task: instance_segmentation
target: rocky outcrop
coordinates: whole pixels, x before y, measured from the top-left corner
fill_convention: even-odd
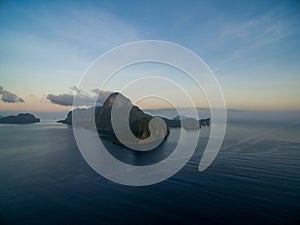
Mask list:
[[[57,121],[57,123],[61,123],[69,125],[72,125],[72,117],[73,111],[69,111],[67,115],[67,118],[62,120]]]
[[[187,130],[195,130],[199,129],[204,126],[210,126],[210,119],[208,118],[204,119],[200,119],[198,122],[196,119],[187,117],[182,115],[180,117],[179,115],[175,117],[174,116],[173,120],[168,121],[170,125],[171,125],[174,127],[180,126]],[[181,123],[181,125],[178,124]]]
[[[195,120],[197,119],[191,118],[187,118],[182,120],[181,121],[181,125],[184,129],[189,130],[197,130],[201,128],[201,126],[199,122],[200,121]]]
[[[75,121],[77,125],[83,127],[88,128],[92,127],[93,120],[92,122],[92,118],[93,119],[91,116],[93,112],[94,113],[97,115],[102,107],[92,107],[87,109],[83,108],[84,109],[79,108],[72,111],[68,112],[67,117],[66,119],[57,121],[59,123],[67,124],[68,125],[72,125],[73,121],[73,114],[77,115],[76,116],[76,121]]]
[[[133,135],[137,138],[143,140],[148,139],[151,135],[149,125],[150,121],[154,118],[150,115],[145,113],[140,109],[132,104],[130,100],[121,94],[119,93],[114,93],[109,96],[100,109],[98,114],[96,114],[96,126],[98,133],[103,134],[109,133],[115,135],[114,130],[112,126],[112,120],[111,115],[113,104],[116,109],[120,114],[115,115],[116,117],[120,116],[121,120],[124,115],[121,115],[128,109],[130,109],[128,122],[126,120],[123,122],[128,123],[129,121],[129,126]],[[150,140],[155,141],[158,139],[166,139],[170,132],[169,128],[165,131],[161,125],[157,124],[153,127],[152,133],[156,136]],[[117,139],[113,142],[118,144],[122,144],[122,142],[116,138]],[[128,138],[128,142],[130,142],[131,138]]]
[[[28,124],[33,123],[40,122],[40,119],[35,117],[35,116],[29,113],[21,113],[17,115],[12,115],[0,118],[0,123],[11,124]]]
[[[210,118],[205,118],[207,119],[203,119],[199,120],[200,127],[203,126],[210,126]]]

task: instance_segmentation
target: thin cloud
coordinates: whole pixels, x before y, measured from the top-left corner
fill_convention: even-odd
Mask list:
[[[283,44],[286,44],[291,38],[295,38],[298,34],[299,28],[299,15],[284,16],[282,8],[278,7],[271,10],[267,13],[263,15],[243,21],[236,20],[233,22],[226,23],[224,22],[221,27],[219,32],[220,34],[218,43],[224,46],[231,46],[232,51],[227,55],[226,59],[222,61],[221,65],[218,67],[225,65],[230,62],[235,62],[246,54],[250,54],[251,51],[257,52],[271,45],[278,45],[283,46],[280,48],[284,48]]]
[[[22,98],[11,92],[7,90],[5,90],[1,85],[0,88],[0,92],[1,100],[6,103],[16,103],[20,102],[24,103],[25,102]]]

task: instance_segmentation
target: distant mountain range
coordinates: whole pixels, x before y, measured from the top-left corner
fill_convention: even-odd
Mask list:
[[[86,128],[92,128],[93,124],[96,124],[96,129],[100,135],[109,135],[116,136],[112,124],[111,119],[111,113],[113,104],[117,104],[118,112],[124,112],[127,108],[131,109],[129,115],[129,125],[131,130],[135,137],[142,140],[150,137],[151,133],[149,127],[149,123],[154,117],[148,114],[143,112],[139,107],[133,105],[130,100],[121,94],[117,92],[111,94],[106,100],[102,106],[87,108],[89,109],[76,109],[68,113],[66,119],[57,122],[72,125],[73,114],[76,114],[76,125]],[[162,117],[157,117],[165,121],[167,128],[166,132],[163,132],[163,127],[158,124],[155,125],[153,133],[155,133],[157,139],[166,139],[170,132],[170,128],[177,128],[182,126],[184,129],[191,130],[199,129],[203,126],[210,125],[210,119],[204,119],[197,121],[196,119],[190,118],[181,117],[185,119],[180,120],[180,117],[173,119],[169,119]],[[95,123],[93,123],[91,116],[94,110],[95,114]],[[116,137],[113,143],[119,144],[123,144]],[[121,117],[124,116],[119,114],[115,116],[119,116]]]

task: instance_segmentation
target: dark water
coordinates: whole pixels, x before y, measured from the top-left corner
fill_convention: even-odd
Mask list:
[[[201,138],[196,152],[190,161],[181,171],[171,178],[161,183],[145,187],[130,187],[116,184],[103,178],[92,170],[82,158],[76,144],[70,127],[52,122],[44,122],[40,124],[26,125],[0,125],[0,224],[186,224],[300,224],[300,125],[273,123],[237,123],[229,124],[222,149],[213,164],[205,171],[200,173],[197,169],[210,129],[201,129]],[[168,147],[173,145],[175,140],[170,137],[163,147],[164,150],[149,156],[149,160],[169,154]],[[133,152],[122,149],[127,153],[122,153],[122,159],[139,164],[141,157]],[[179,130],[171,130],[175,136]]]

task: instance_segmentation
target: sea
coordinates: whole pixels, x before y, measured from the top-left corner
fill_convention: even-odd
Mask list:
[[[203,127],[200,132],[200,138],[194,154],[187,164],[176,174],[167,180],[148,186],[126,186],[108,180],[94,171],[83,158],[76,144],[71,126],[56,123],[53,119],[47,119],[35,124],[21,125],[0,125],[0,224],[30,224],[42,225],[79,224],[86,225],[93,224],[126,225],[145,224],[149,225],[212,224],[276,224],[285,225],[300,224],[300,123],[273,121],[269,122],[257,121],[236,121],[228,122],[225,138],[219,153],[211,165],[203,172],[198,172],[198,166],[209,137],[210,127]],[[182,129],[171,129],[171,135],[155,154],[144,155],[120,146],[112,146],[114,156],[120,154],[123,161],[129,163],[136,162],[140,165],[158,162],[172,153],[174,144]]]

